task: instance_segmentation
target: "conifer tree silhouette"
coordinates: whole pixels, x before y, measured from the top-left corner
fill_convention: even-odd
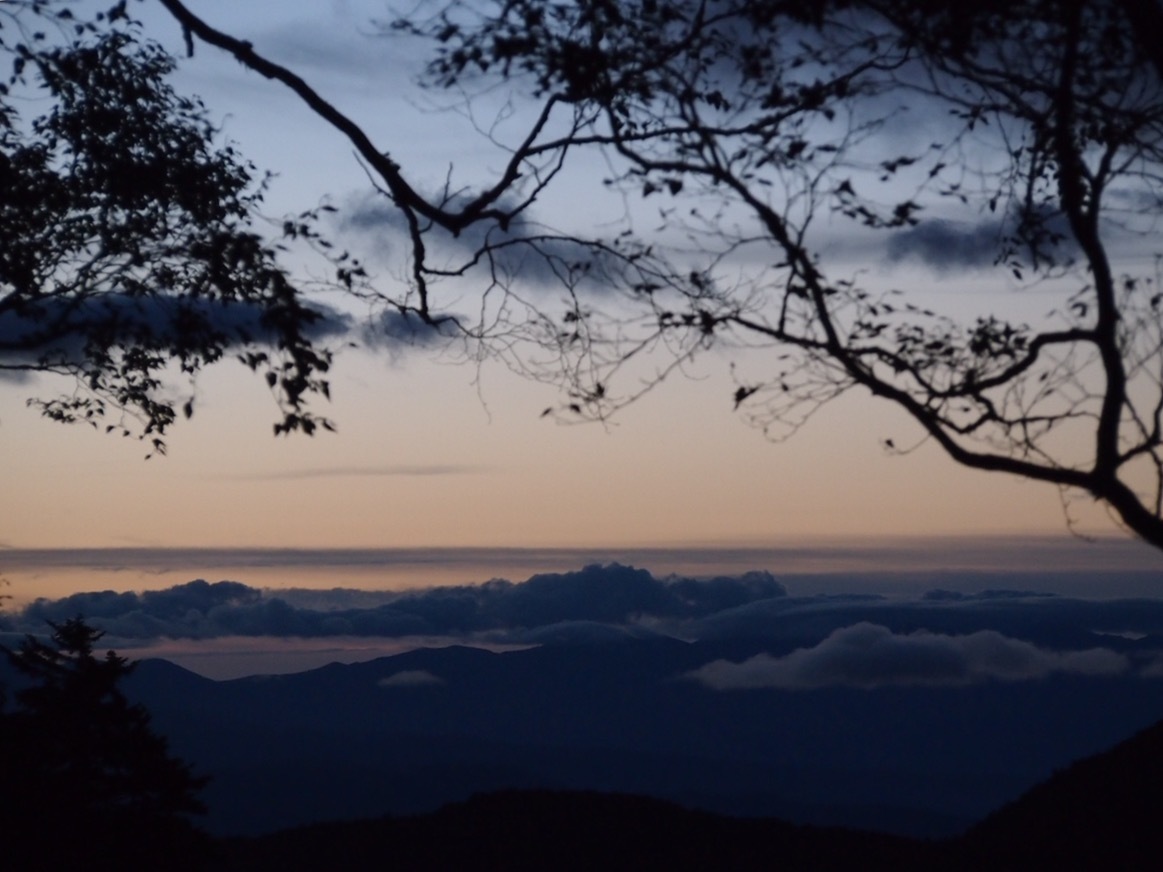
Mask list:
[[[93,651],[102,634],[79,617],[55,625],[48,642],[30,636],[16,649],[3,649],[20,678],[10,701],[0,696],[0,835],[8,868],[33,869],[199,869],[208,843],[188,818],[205,810],[196,795],[207,779],[194,776],[187,765],[169,753],[165,739],[151,730],[149,713],[142,706],[130,703],[119,686],[134,665],[110,650],[102,659]]]

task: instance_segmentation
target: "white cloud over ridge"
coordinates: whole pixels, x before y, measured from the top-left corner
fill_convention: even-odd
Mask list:
[[[377,683],[382,687],[404,688],[438,686],[446,683],[442,678],[427,670],[404,670],[393,674],[382,679]]]
[[[837,686],[868,688],[895,685],[957,686],[988,681],[1018,681],[1044,678],[1054,673],[1086,675],[1114,675],[1128,670],[1129,662],[1125,655],[1103,648],[1062,652],[1045,649],[988,629],[964,635],[947,635],[923,630],[898,634],[878,624],[862,622],[836,630],[812,648],[801,648],[779,658],[763,653],[738,663],[718,659],[686,675],[710,688],[720,691],[763,688],[807,689]]]

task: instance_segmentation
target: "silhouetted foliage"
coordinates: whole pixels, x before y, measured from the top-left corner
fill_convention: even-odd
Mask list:
[[[192,14],[180,0],[162,0],[188,34],[229,52],[248,68],[284,84],[348,138],[409,231],[411,288],[400,294],[361,288],[369,298],[432,323],[450,323],[525,374],[563,385],[569,395],[558,415],[603,418],[714,346],[738,354],[733,404],[775,440],[792,434],[821,406],[855,389],[897,405],[958,464],[1040,481],[1103,501],[1131,532],[1163,548],[1163,340],[1157,270],[1133,253],[1151,241],[1163,203],[1163,55],[1152,35],[1163,16],[1156,4],[1116,0],[1036,0],[972,3],[901,0],[515,0],[428,5],[383,29],[430,39],[436,51],[426,82],[472,119],[499,82],[525,100],[505,105],[495,125],[479,124],[483,144],[503,155],[500,171],[485,183],[450,178],[443,191],[427,197],[409,183],[405,169],[299,76]],[[921,260],[950,285],[972,270],[1012,289],[1039,287],[1052,310],[1034,325],[961,297],[952,316],[870,281],[863,267],[828,260],[825,215],[875,261]],[[532,209],[586,151],[600,155],[609,171],[601,184],[626,211],[614,229],[558,231],[533,221]],[[436,290],[443,281],[462,293],[467,279],[483,293],[479,320],[444,312]],[[460,235],[461,248],[432,256],[442,233]],[[900,440],[884,439],[889,451],[908,451]]]
[[[84,421],[109,432],[134,433],[164,452],[164,434],[180,413],[192,415],[194,399],[176,400],[164,381],[167,370],[189,377],[233,351],[245,365],[263,374],[283,413],[275,433],[328,425],[306,408],[312,394],[326,394],[330,353],[312,344],[323,326],[320,311],[309,306],[276,260],[276,248],[252,227],[266,182],[227,144],[221,144],[200,100],[177,94],[166,81],[175,61],[158,44],[145,40],[122,0],[87,22],[60,0],[17,0],[0,4],[0,63],[7,67],[0,94],[0,374],[53,373],[73,378],[76,388],[55,398],[30,400],[50,418],[65,422]],[[309,214],[285,225],[285,235],[311,237]]]
[[[29,636],[17,650],[3,650],[21,677],[11,702],[0,709],[0,836],[5,862],[12,869],[199,869],[206,843],[188,818],[205,810],[196,796],[207,780],[195,777],[184,763],[169,754],[165,740],[151,730],[148,711],[128,701],[119,686],[133,666],[110,650],[102,659],[92,649],[102,634],[78,618],[54,625],[49,643]]]

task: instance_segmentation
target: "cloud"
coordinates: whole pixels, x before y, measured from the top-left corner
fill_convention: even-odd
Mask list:
[[[917,260],[939,272],[946,272],[958,269],[981,269],[993,266],[1001,244],[1002,232],[1000,222],[989,222],[975,226],[941,219],[931,219],[893,235],[889,241],[886,254],[889,261]]]
[[[275,341],[275,333],[264,320],[267,310],[258,303],[163,295],[139,296],[106,292],[86,299],[58,296],[46,297],[0,313],[0,364],[30,362],[46,356],[55,361],[69,362],[84,359],[86,345],[97,337],[105,345],[136,344],[154,348],[166,348],[191,341],[192,336],[212,336],[230,346]],[[346,335],[354,328],[349,317],[329,307],[311,304],[318,318],[304,327],[304,334],[314,341]]]
[[[353,38],[352,29],[367,22],[350,22],[353,26],[349,29],[345,20],[302,19],[301,20],[272,22],[269,26],[254,34],[253,42],[263,51],[302,74],[308,72],[340,81],[349,88],[368,84],[368,70],[374,70],[386,79],[396,77],[407,78],[414,72],[413,58],[401,59],[403,45],[398,40],[390,43],[385,38],[373,38],[365,33]]]
[[[569,620],[583,620],[622,624],[646,616],[680,618],[700,616],[718,611],[724,602],[761,600],[786,596],[786,589],[767,572],[751,572],[738,577],[721,577],[705,581],[676,577],[660,580],[653,577],[648,571],[614,563],[607,566],[593,564],[577,572],[535,575],[522,584],[506,589],[496,602],[495,610],[505,624],[516,626],[533,627]]]
[[[67,365],[85,360],[88,345],[96,340],[101,346],[134,345],[162,349],[195,345],[203,339],[229,347],[277,343],[279,338],[266,321],[268,309],[256,302],[206,299],[160,295],[139,297],[107,292],[82,301],[59,296],[42,299],[18,309],[0,312],[0,374],[4,366],[36,364],[43,360]],[[362,319],[317,302],[303,303],[317,318],[303,325],[303,334],[312,341],[355,342],[373,350],[395,352],[411,348],[430,348],[445,343],[456,335],[456,326],[447,321],[433,327],[414,315],[389,308]],[[12,382],[24,375],[20,370],[5,375]]]
[[[990,589],[975,594],[948,590],[905,596],[899,591],[892,597],[864,594],[792,596],[781,599],[760,600],[691,620],[683,628],[686,637],[722,640],[750,639],[773,654],[785,654],[796,648],[815,646],[833,632],[865,621],[885,627],[902,636],[921,630],[958,637],[990,629],[1044,648],[1080,650],[1098,643],[1098,633],[1117,634],[1102,644],[1120,651],[1135,651],[1142,647],[1125,643],[1151,636],[1163,639],[1163,601],[1157,598],[1088,599],[1048,595],[1044,592]],[[1014,580],[1074,583],[1070,575],[1039,578],[1014,574]],[[997,583],[998,577],[965,575],[963,590],[980,586],[983,581]],[[1143,575],[1143,584],[1152,583],[1157,593],[1161,576],[1157,573]],[[1091,586],[1091,591],[1103,590],[1101,581]]]
[[[901,635],[877,624],[863,622],[835,631],[813,648],[800,648],[780,658],[761,653],[738,664],[718,659],[690,673],[686,676],[716,690],[765,688],[804,689],[837,686],[872,688],[888,685],[963,685],[991,680],[1012,681],[1039,679],[1054,673],[1110,675],[1125,671],[1130,664],[1125,656],[1103,648],[1061,652],[1042,649],[1030,643],[988,630],[957,636],[921,631]]]
[[[416,687],[442,685],[446,683],[443,679],[427,670],[405,670],[393,674],[379,680],[378,684],[382,687]]]
[[[1163,652],[1155,652],[1151,658],[1144,664],[1140,672],[1141,676],[1147,678],[1163,678]]]
[[[956,270],[985,269],[995,265],[1004,252],[1007,264],[1015,259],[1024,264],[1032,261],[1027,233],[1020,231],[1018,215],[1001,218],[989,218],[977,223],[959,222],[935,218],[924,220],[914,227],[894,233],[889,239],[885,256],[891,264],[906,260],[918,261],[941,274]],[[1072,253],[1077,249],[1067,221],[1060,213],[1048,210],[1038,210],[1033,213],[1027,228],[1038,242],[1039,257],[1060,256]],[[1006,252],[1013,245],[1014,251]]]
[[[10,549],[3,554],[5,570],[87,569],[96,572],[123,569],[147,573],[182,572],[190,579],[214,568],[286,567],[340,570],[354,566],[394,568],[436,565],[461,568],[478,579],[513,571],[537,572],[549,567],[568,569],[598,562],[656,566],[703,577],[758,566],[779,567],[782,581],[800,592],[914,594],[936,586],[963,591],[1005,586],[1062,594],[1155,597],[1163,587],[1157,550],[1136,539],[1116,538],[1083,541],[1060,536],[981,537],[921,539],[889,539],[867,544],[825,543],[812,546],[616,548],[383,548],[327,549],[122,547],[118,548]]]
[[[1115,201],[1127,209],[1145,213],[1151,211],[1157,211],[1163,208],[1163,195],[1157,190],[1147,187],[1126,187],[1111,188],[1106,192],[1108,199]]]
[[[592,637],[596,626],[627,627],[647,622],[685,619],[709,613],[728,603],[786,596],[786,590],[764,571],[700,581],[684,578],[659,579],[644,570],[613,563],[605,566],[594,564],[574,572],[535,575],[520,584],[498,578],[480,585],[447,586],[418,591],[365,593],[347,591],[270,593],[233,581],[208,582],[201,579],[155,592],[82,592],[58,600],[39,598],[18,612],[0,616],[0,631],[40,632],[47,621],[60,621],[81,614],[111,636],[128,639],[282,636],[302,638],[352,636],[381,637],[520,634],[541,629],[543,642],[576,639],[581,631]]]
[[[452,321],[443,321],[436,325],[425,323],[417,315],[392,309],[387,309],[361,322],[353,331],[355,340],[369,349],[396,351],[402,346],[421,347],[432,347],[445,342],[456,335],[457,330]]]
[[[564,621],[545,626],[507,634],[504,641],[510,644],[527,645],[583,646],[605,644],[612,642],[622,642],[634,639],[656,638],[660,635],[640,626],[619,626],[593,621]]]
[[[568,274],[576,277],[584,264],[590,280],[584,287],[595,293],[607,292],[613,285],[605,279],[620,268],[618,262],[607,252],[562,235],[529,218],[526,211],[513,216],[507,228],[502,229],[495,223],[478,222],[455,235],[435,225],[424,231],[430,265],[452,270],[460,269],[487,248],[491,254],[473,269],[490,271],[504,280],[519,280],[527,286],[538,288],[562,288],[561,278]],[[374,257],[388,264],[396,245],[404,252],[410,245],[410,231],[402,212],[379,194],[365,192],[349,196],[335,217],[340,232],[347,238],[360,238],[377,253]],[[498,209],[512,208],[512,204],[500,202]],[[448,205],[453,209],[461,198],[454,198]]]
[[[299,589],[263,590],[233,581],[196,581],[147,592],[92,591],[57,599],[40,598],[20,609],[13,603],[0,613],[0,634],[44,633],[47,620],[58,622],[81,614],[108,634],[105,643],[114,648],[147,648],[161,644],[211,645],[213,640],[290,640],[303,645],[382,646],[389,644],[592,645],[668,637],[698,643],[681,671],[706,664],[689,677],[715,688],[853,686],[916,684],[955,685],[985,681],[1034,679],[1055,673],[1108,674],[1131,668],[1163,669],[1152,665],[1163,646],[1163,599],[1087,600],[1003,590],[998,583],[980,594],[958,592],[983,588],[976,576],[966,586],[942,584],[945,593],[884,596],[869,594],[791,596],[770,572],[751,572],[700,579],[683,576],[660,577],[632,566],[609,562],[562,573],[539,573],[518,584],[501,578],[480,584],[403,590]],[[422,550],[409,558],[416,567],[433,556]],[[367,561],[368,555],[339,553],[339,558]],[[258,551],[254,566],[273,565]],[[344,566],[333,554],[323,566]],[[227,565],[246,572],[235,556]],[[297,566],[312,566],[309,551]]]
[[[933,602],[959,602],[1014,599],[1027,599],[1033,597],[1047,597],[1053,595],[1049,593],[1040,591],[1013,590],[1003,589],[988,589],[970,594],[938,588],[924,592],[921,600]]]
[[[719,576],[706,580],[700,580],[675,576],[669,580],[669,592],[683,603],[686,610],[691,614],[710,614],[754,602],[763,602],[786,597],[787,590],[771,573],[763,571],[750,571],[737,576]]]

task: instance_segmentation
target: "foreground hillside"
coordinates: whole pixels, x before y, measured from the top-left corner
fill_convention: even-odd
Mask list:
[[[289,872],[327,868],[371,868],[383,863],[402,870],[485,869],[507,870],[676,869],[759,870],[815,870],[1144,869],[1156,867],[1163,845],[1163,721],[1110,750],[1063,770],[959,837],[930,841],[835,828],[797,826],[771,819],[739,819],[694,811],[654,799],[587,792],[510,791],[476,797],[423,816],[313,825],[262,837],[222,840],[220,863],[224,870],[280,869]]]
[[[962,841],[971,856],[1007,856],[1016,866],[1031,868],[1157,869],[1163,850],[1163,721],[1102,753],[1074,763],[993,814],[967,832]]]
[[[316,825],[264,837],[228,840],[223,845],[224,870],[280,869],[287,872],[337,868],[374,868],[380,864],[403,870],[493,869],[497,870],[692,869],[744,870],[799,869],[923,869],[942,858],[941,848],[917,840],[839,829],[800,827],[774,820],[737,819],[694,811],[654,799],[584,792],[531,791],[490,794],[413,818]]]

